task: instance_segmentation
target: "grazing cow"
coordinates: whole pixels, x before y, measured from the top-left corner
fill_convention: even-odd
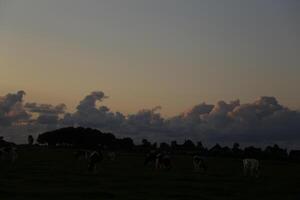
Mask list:
[[[158,153],[156,156],[156,161],[155,165],[156,169],[165,169],[170,170],[172,168],[171,159],[169,155],[165,153]]]
[[[0,149],[0,154],[1,160],[7,160],[10,149],[9,151],[9,147],[4,147]]]
[[[17,160],[18,156],[17,151],[16,153],[16,148],[13,147],[11,150],[10,154],[10,158],[12,162],[15,162]]]
[[[88,160],[89,157],[91,153],[91,151],[87,150],[79,150],[75,152],[75,155],[76,159],[80,161],[81,160]]]
[[[193,162],[194,170],[196,171],[198,171],[202,168],[205,172],[207,169],[207,167],[204,161],[204,159],[199,155],[197,154],[193,156]]]
[[[97,170],[97,164],[103,160],[103,156],[101,151],[94,151],[89,155],[88,162],[88,171],[91,172],[96,172]]]
[[[16,148],[12,147],[5,147],[0,149],[0,154],[1,160],[6,161],[8,161],[14,163],[18,157],[18,155],[16,151]]]
[[[116,157],[116,153],[111,151],[112,152],[108,152],[107,155],[108,159],[111,161],[115,161]]]
[[[145,158],[144,165],[148,165],[150,163],[154,163],[155,169],[171,169],[172,165],[171,164],[171,160],[169,155],[164,152],[159,152],[155,150],[152,150],[147,154]]]
[[[148,165],[150,163],[154,163],[156,161],[158,152],[154,150],[151,151],[147,154],[145,158],[144,165]]]
[[[259,176],[259,161],[255,159],[243,159],[243,165],[244,175],[247,176],[257,177],[256,178]]]

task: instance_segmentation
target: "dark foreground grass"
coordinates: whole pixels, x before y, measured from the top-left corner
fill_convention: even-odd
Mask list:
[[[173,159],[174,168],[170,171],[156,171],[149,167],[143,167],[143,154],[129,154],[121,153],[115,162],[104,161],[99,167],[99,174],[91,174],[86,172],[86,164],[82,162],[77,162],[74,158],[72,150],[39,148],[34,147],[29,149],[24,149],[19,152],[19,158],[15,165],[1,163],[0,170],[0,200],[43,199],[47,200],[70,199],[68,200],[89,199],[106,199],[135,200],[159,199],[163,200],[174,199],[188,200],[195,199],[199,200],[212,199],[232,200],[239,199],[249,199],[253,200],[260,199],[282,199],[286,200],[291,199],[300,199],[300,165],[295,163],[272,161],[262,161],[261,177],[258,179],[247,179],[242,176],[241,160],[232,159],[208,158],[207,163],[209,168],[207,173],[197,173],[193,172],[191,157],[187,156],[174,156]]]

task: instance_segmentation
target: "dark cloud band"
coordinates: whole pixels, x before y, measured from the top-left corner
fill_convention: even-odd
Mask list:
[[[121,136],[130,136],[136,138],[146,138],[154,140],[163,140],[184,139],[203,140],[213,142],[232,142],[236,141],[253,142],[274,142],[283,141],[288,142],[300,142],[300,112],[292,110],[282,105],[273,97],[261,97],[251,103],[241,104],[239,100],[228,102],[220,101],[215,105],[203,103],[194,106],[191,110],[170,118],[163,118],[159,112],[161,107],[155,107],[152,109],[143,109],[136,113],[126,116],[119,112],[113,112],[106,106],[96,106],[98,101],[101,102],[108,97],[101,91],[95,91],[85,97],[79,104],[75,113],[66,113],[66,104],[61,104],[54,106],[49,104],[23,103],[24,91],[20,91],[15,94],[8,94],[0,99],[0,131],[5,127],[11,127],[15,129],[19,126],[26,127],[30,127],[35,130],[45,130],[68,126],[80,126],[96,128],[106,131],[112,131]],[[37,117],[32,117],[35,112]]]

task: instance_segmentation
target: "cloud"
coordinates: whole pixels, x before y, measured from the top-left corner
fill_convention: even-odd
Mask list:
[[[59,118],[58,115],[51,115],[43,114],[39,116],[38,117],[36,121],[37,123],[44,124],[57,124],[59,122]]]
[[[30,103],[26,103],[24,107],[30,112],[34,113],[47,114],[54,114],[56,115],[65,113],[66,108],[67,108],[65,104],[60,104],[56,106],[54,106],[50,104],[44,104]]]
[[[122,127],[122,131],[123,129],[125,133],[136,135],[142,133],[148,133],[158,132],[158,133],[162,132],[162,131],[164,127],[164,120],[159,112],[158,112],[161,108],[162,107],[158,106],[151,109],[143,109],[139,111],[135,114],[131,114],[127,116],[126,120]]]
[[[29,112],[38,114],[38,117],[34,120],[30,122],[32,123],[46,125],[49,127],[50,126],[55,125],[59,125],[60,121],[60,115],[64,115],[67,107],[66,106],[65,104],[59,104],[55,106],[54,106],[50,104],[46,104],[30,103],[26,103],[24,107]]]
[[[10,93],[3,97],[0,97],[0,126],[9,126],[15,123],[20,123],[27,120],[31,117],[31,115],[25,111],[22,104],[25,93],[24,91],[19,91],[15,94]]]
[[[82,112],[93,111],[97,110],[96,106],[96,102],[99,101],[101,102],[102,101],[106,98],[109,98],[101,91],[95,91],[88,95],[80,102],[80,103],[77,107],[78,112]]]
[[[61,104],[54,106],[49,104],[27,103],[24,104],[25,91],[19,91],[16,93],[10,93],[0,98],[0,134],[12,139],[14,141],[22,141],[28,134],[32,134],[51,129],[54,129],[60,126],[59,124],[60,122],[59,116],[64,115],[66,108],[65,104]]]
[[[141,109],[137,113],[126,115],[120,112],[112,112],[106,105],[97,105],[108,98],[102,91],[96,91],[89,94],[81,100],[75,112],[71,113],[66,113],[66,105],[62,104],[56,105],[32,103],[24,103],[23,98],[26,92],[20,91],[14,94],[8,94],[4,97],[0,97],[0,132],[7,132],[17,139],[17,134],[13,134],[17,129],[20,133],[23,130],[45,131],[51,129],[68,126],[80,126],[96,128],[105,131],[112,131],[118,136],[130,136],[137,140],[144,138],[154,141],[167,141],[176,140],[181,141],[185,139],[201,140],[207,143],[226,143],[241,142],[254,144],[279,143],[283,143],[291,145],[300,145],[300,111],[292,110],[280,104],[275,97],[261,97],[251,103],[246,103],[242,104],[238,99],[230,102],[220,101],[214,104],[201,103],[182,113],[172,117],[166,118],[162,117],[160,105],[151,109]]]
[[[108,107],[104,106],[97,107],[96,104],[97,102],[101,102],[108,97],[101,91],[95,91],[88,95],[81,101],[77,107],[77,111],[74,113],[67,113],[62,121],[63,125],[72,125],[89,127],[102,129],[105,130],[115,130],[119,129],[124,122],[125,121],[125,117],[122,113],[118,112],[111,112]]]
[[[180,115],[165,120],[165,131],[167,130],[169,136],[175,138],[190,138],[196,140],[204,140],[211,143],[216,142],[229,142],[238,141],[248,143],[270,143],[275,142],[280,143],[284,142],[287,143],[294,142],[299,144],[300,140],[300,113],[289,109],[279,104],[275,97],[261,97],[252,103],[242,104],[238,100],[227,103],[223,101],[220,101],[212,107],[204,103],[195,106],[192,110]]]

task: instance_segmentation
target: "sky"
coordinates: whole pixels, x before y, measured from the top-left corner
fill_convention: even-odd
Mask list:
[[[299,41],[300,27],[299,1],[268,0],[264,1],[257,0],[245,1],[236,0],[222,1],[206,0],[201,1],[195,0],[182,1],[178,0],[149,1],[137,0],[106,0],[100,1],[90,0],[86,1],[74,0],[0,0],[0,65],[1,69],[0,80],[0,92],[4,94],[22,89],[26,91],[28,100],[49,103],[65,102],[70,110],[74,110],[80,99],[90,92],[96,90],[105,91],[111,98],[106,103],[116,110],[128,113],[135,112],[141,108],[150,108],[159,104],[163,107],[162,113],[168,116],[176,114],[200,101],[215,102],[221,99],[228,100],[240,99],[246,101],[251,101],[262,95],[276,96],[283,103],[294,108],[300,108],[300,94],[298,90],[300,69],[299,65],[300,39]]]
[[[141,109],[151,109],[157,106],[161,106],[160,114],[164,117],[169,118],[192,109],[196,105],[205,102],[217,105],[220,100],[229,101],[239,99],[243,102],[253,102],[262,96],[274,97],[284,106],[294,110],[300,110],[299,76],[300,72],[300,38],[300,2],[296,0],[229,0],[225,1],[211,0],[154,0],[150,1],[139,0],[0,0],[0,96],[24,90],[26,102],[34,102],[57,105],[61,103],[66,104],[66,112],[77,112],[78,103],[93,91],[103,91],[109,98],[97,103],[108,107],[114,112],[119,111],[125,115],[137,113]]]

